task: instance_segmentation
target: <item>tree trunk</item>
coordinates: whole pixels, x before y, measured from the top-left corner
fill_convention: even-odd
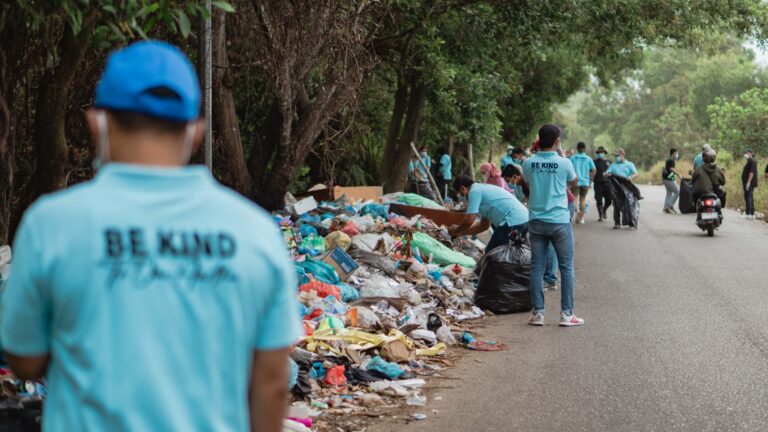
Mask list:
[[[224,167],[220,174],[223,183],[240,193],[247,196],[251,191],[252,183],[246,164],[231,85],[231,80],[228,67],[226,31],[226,13],[217,8],[213,12],[212,22],[213,80],[213,116],[215,137]]]
[[[91,40],[90,31],[84,29],[79,35],[74,36],[71,31],[65,31],[59,49],[61,59],[58,65],[44,74],[40,81],[36,103],[35,130],[34,140],[36,160],[36,171],[34,177],[35,189],[29,203],[41,194],[52,192],[66,187],[69,167],[69,156],[65,131],[65,117],[69,103],[69,91],[80,63],[84,57]]]
[[[398,76],[397,86],[391,119],[384,151],[379,172],[380,172],[380,180],[386,185],[386,180],[394,163],[395,163],[399,139],[401,133],[403,120],[408,106],[408,99],[409,95],[407,83],[403,80],[402,76]]]
[[[407,179],[406,175],[411,155],[410,146],[411,142],[416,143],[418,138],[418,134],[426,96],[426,86],[420,82],[419,77],[413,77],[410,81],[410,91],[408,97],[408,103],[407,110],[405,114],[405,123],[401,134],[398,140],[398,144],[396,150],[388,156],[392,162],[388,168],[388,173],[384,180],[384,190],[388,193],[405,190]]]

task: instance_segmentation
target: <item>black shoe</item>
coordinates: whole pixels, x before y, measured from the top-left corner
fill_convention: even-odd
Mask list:
[[[604,220],[601,216],[598,220],[598,222],[604,222]]]
[[[621,226],[619,225],[614,225],[613,229],[616,230],[622,229],[621,228]]]

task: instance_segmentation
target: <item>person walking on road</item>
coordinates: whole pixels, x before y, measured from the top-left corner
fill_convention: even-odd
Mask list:
[[[243,197],[218,184],[204,166],[185,166],[203,138],[204,124],[200,119],[200,88],[193,65],[179,49],[163,42],[141,41],[111,54],[96,89],[94,105],[85,115],[97,148],[99,169],[95,179],[41,198],[26,211],[16,236],[12,274],[3,296],[1,333],[6,358],[15,375],[25,381],[47,376],[48,392],[43,411],[43,428],[48,431],[175,430],[281,431],[285,413],[290,349],[301,336],[294,267],[271,216]]]
[[[607,153],[604,147],[600,146],[596,152],[596,157],[593,161],[596,168],[595,174],[593,179],[595,200],[598,213],[598,222],[603,222],[607,217],[606,213],[608,208],[611,204],[611,189],[609,179],[604,175],[610,166],[610,162],[605,157]]]
[[[666,161],[664,169],[662,171],[662,180],[666,190],[666,197],[663,211],[664,213],[673,214],[677,213],[674,206],[679,196],[680,191],[677,183],[677,179],[683,177],[676,169],[676,161],[679,160],[679,153],[677,149],[672,148],[669,153],[669,157]]]
[[[571,189],[574,196],[578,198],[578,212],[576,216],[576,223],[585,224],[586,202],[587,195],[591,185],[592,181],[596,173],[596,166],[591,158],[585,153],[586,147],[584,142],[577,143],[577,153],[570,158],[578,177],[578,182],[577,186]]]
[[[614,161],[606,172],[607,175],[620,177],[631,183],[632,181],[638,174],[636,167],[632,162],[626,160],[624,149],[619,148],[614,153]],[[620,229],[621,227],[622,209],[618,206],[614,199],[614,212],[613,216],[614,220],[614,229]],[[632,228],[637,228],[631,222],[627,224]]]
[[[548,124],[539,129],[540,151],[534,156],[526,160],[523,165],[524,176],[530,187],[529,212],[529,234],[532,255],[531,292],[533,312],[528,324],[536,326],[543,326],[545,310],[543,288],[547,252],[551,244],[554,247],[560,271],[561,281],[561,307],[560,326],[576,326],[584,324],[584,320],[575,316],[573,312],[573,294],[575,279],[573,264],[574,247],[573,230],[568,209],[567,193],[568,187],[577,185],[578,179],[571,161],[557,153],[561,149],[560,130],[556,125]]]
[[[754,190],[758,185],[757,174],[757,164],[755,160],[755,155],[753,149],[746,149],[744,153],[745,163],[742,174],[742,181],[745,203],[746,208],[742,218],[751,220],[755,219]]]
[[[470,218],[465,218],[461,224],[450,227],[449,232],[451,236],[456,237],[481,233],[493,227],[493,234],[485,249],[488,252],[499,246],[507,244],[512,231],[516,231],[523,236],[527,234],[529,214],[526,208],[514,195],[495,185],[476,183],[468,177],[463,175],[457,177],[453,183],[454,192],[458,195],[466,197],[468,202],[466,214],[482,216],[480,221]]]

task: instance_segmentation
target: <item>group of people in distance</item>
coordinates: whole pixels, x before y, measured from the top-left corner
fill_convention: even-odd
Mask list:
[[[726,204],[726,194],[724,188],[726,182],[724,170],[716,164],[716,151],[708,144],[704,144],[700,153],[697,153],[693,160],[693,170],[691,174],[691,181],[694,191],[694,202],[698,197],[712,192],[719,197],[723,208]],[[758,185],[758,169],[755,152],[748,147],[743,154],[745,162],[742,172],[741,178],[745,204],[745,209],[741,217],[745,219],[755,220],[755,213],[754,192]],[[676,163],[680,158],[679,149],[671,148],[662,173],[662,180],[666,190],[665,204],[663,211],[667,213],[678,213],[674,208],[680,193],[678,182],[682,180],[683,176],[676,168]],[[766,167],[764,176],[768,179],[768,165]]]

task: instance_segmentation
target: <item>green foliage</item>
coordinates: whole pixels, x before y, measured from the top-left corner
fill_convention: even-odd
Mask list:
[[[709,106],[709,112],[714,133],[714,142],[720,147],[728,149],[736,154],[749,146],[759,154],[768,154],[768,88],[753,88],[743,93],[733,100],[718,98],[715,103]]]
[[[98,46],[107,47],[114,43],[122,43],[139,38],[146,38],[156,25],[162,25],[185,38],[189,36],[192,30],[192,19],[209,16],[203,1],[142,0],[16,0],[19,6],[26,11],[34,28],[43,30],[48,36],[53,36],[50,27],[64,20],[69,30],[76,35],[84,31],[94,31],[96,36],[95,41]],[[225,1],[214,1],[213,6],[228,12],[234,12],[232,5]]]
[[[628,153],[628,158],[644,168],[648,168],[656,162],[665,158],[670,147],[681,149],[683,157],[692,158],[699,150],[702,144],[725,132],[719,132],[721,119],[712,117],[708,112],[708,106],[718,100],[731,101],[745,90],[766,85],[766,72],[753,63],[754,53],[741,47],[740,41],[728,38],[721,38],[709,46],[709,51],[662,48],[653,49],[648,53],[641,69],[629,75],[625,81],[610,88],[592,87],[590,96],[577,113],[578,122],[594,136],[604,132],[610,136],[611,148],[623,147]]]

